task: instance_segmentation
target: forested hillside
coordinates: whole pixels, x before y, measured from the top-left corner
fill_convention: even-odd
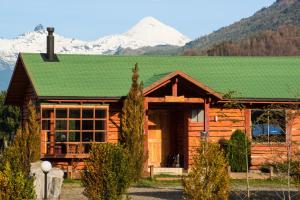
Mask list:
[[[300,26],[300,0],[277,0],[274,4],[267,8],[264,8],[257,12],[252,16],[248,18],[243,19],[229,26],[220,29],[206,36],[197,39],[190,42],[185,45],[183,51],[190,51],[187,49],[193,49],[202,50],[210,48],[214,45],[219,44],[226,41],[237,41],[241,39],[245,38],[262,31],[269,30],[276,30],[283,25],[289,24],[291,25]]]
[[[300,55],[300,27],[288,25],[280,27],[275,31],[269,30],[261,32],[255,35],[241,40],[237,42],[231,42],[233,41],[226,42],[216,45],[212,48],[208,50],[200,52],[196,52],[196,54],[206,55],[213,56],[287,56]]]

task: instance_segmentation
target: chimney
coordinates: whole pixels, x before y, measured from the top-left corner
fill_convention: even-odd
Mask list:
[[[53,34],[54,30],[54,27],[47,27],[48,34],[47,37],[47,57],[48,61],[55,61],[54,46],[54,38]]]

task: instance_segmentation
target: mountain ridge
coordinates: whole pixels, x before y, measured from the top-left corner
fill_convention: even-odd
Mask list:
[[[183,47],[183,51],[187,49],[193,48],[203,50],[222,42],[227,41],[234,40],[232,41],[238,40],[265,30],[275,30],[281,26],[285,24],[289,24],[293,25],[300,26],[300,0],[278,0],[270,6],[262,8],[251,16],[243,19],[228,26],[220,28],[219,30],[215,31],[210,34],[200,37],[188,43]]]
[[[135,49],[147,46],[166,45],[171,45],[182,46],[190,40],[190,39],[179,32],[175,29],[167,25],[152,17],[146,17],[142,19],[125,33],[105,36],[92,41],[85,41],[72,38],[67,38],[60,35],[55,32],[55,53],[67,53],[90,54],[113,54],[120,48],[128,48]],[[41,23],[34,28],[34,31],[25,33],[12,39],[0,39],[0,69],[6,69],[8,65],[12,69],[19,52],[26,52],[41,53],[46,51],[46,40],[47,32]]]

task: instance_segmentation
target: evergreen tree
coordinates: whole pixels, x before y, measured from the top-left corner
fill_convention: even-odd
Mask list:
[[[35,161],[40,160],[40,146],[41,140],[40,131],[40,127],[38,121],[39,121],[39,117],[35,107],[31,100],[27,106],[28,110],[27,118],[26,120],[24,130],[26,135],[27,133],[28,137],[28,150],[28,157],[31,163]]]
[[[0,94],[0,141],[2,138],[5,142],[5,145],[3,146],[7,147],[7,142],[12,140],[12,139],[16,132],[20,124],[20,109],[17,107],[9,105],[4,105],[5,97],[6,97],[6,93],[5,91],[1,91]]]
[[[121,144],[128,150],[130,157],[132,180],[136,181],[140,178],[143,170],[143,166],[145,158],[144,153],[144,105],[143,88],[143,84],[138,82],[138,67],[136,63],[134,69],[133,67],[132,84],[130,90],[126,99],[124,103],[122,111],[121,128],[122,128],[121,135]]]
[[[3,155],[0,160],[0,199],[8,200],[13,199],[21,200],[24,199],[34,199],[35,197],[34,187],[33,183],[33,179],[30,175],[30,159],[28,159],[28,149],[31,149],[28,145],[28,140],[30,139],[29,134],[20,128],[17,131],[13,144],[4,150]]]
[[[231,136],[230,140],[228,141],[227,148],[227,158],[232,171],[235,172],[246,172],[250,164],[251,154],[250,156],[251,148],[250,150],[251,145],[249,140],[243,131],[237,129]]]

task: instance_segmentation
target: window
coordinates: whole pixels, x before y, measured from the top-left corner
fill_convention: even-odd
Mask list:
[[[286,138],[285,133],[286,127],[285,112],[282,110],[270,110],[266,111],[262,110],[253,110],[251,111],[252,133],[252,137],[254,141],[261,142],[285,142]]]
[[[202,109],[193,109],[191,112],[191,121],[194,122],[204,122],[204,110]]]
[[[60,148],[69,149],[73,148],[72,151],[88,152],[88,150],[93,142],[105,142],[105,137],[107,129],[107,114],[108,110],[107,107],[99,106],[58,106],[57,105],[52,107],[48,106],[45,108],[42,107],[42,117],[41,121],[42,129],[50,133],[50,128],[52,123],[54,126],[56,147]],[[75,143],[81,143],[82,149]],[[50,143],[50,139],[48,136],[48,144]],[[76,147],[74,151],[74,144]],[[51,117],[55,117],[52,120]]]

